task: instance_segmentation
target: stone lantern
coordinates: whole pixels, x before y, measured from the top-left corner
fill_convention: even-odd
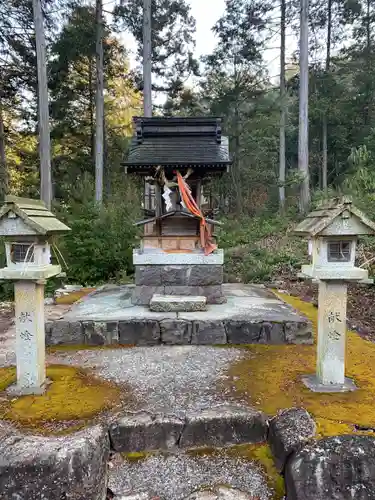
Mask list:
[[[61,222],[48,210],[42,201],[8,196],[0,212],[0,236],[4,237],[7,266],[0,270],[0,279],[14,281],[16,330],[17,384],[13,392],[23,394],[37,394],[43,392],[45,384],[45,340],[44,317],[44,287],[46,279],[60,274],[61,266],[51,264],[51,244],[54,236],[71,230]]]
[[[345,377],[347,283],[373,283],[368,278],[368,272],[364,269],[355,266],[356,251],[358,236],[375,234],[375,224],[353,205],[349,197],[341,200],[333,200],[322,205],[311,213],[294,229],[294,234],[307,237],[309,241],[310,264],[302,266],[300,277],[311,279],[319,284],[318,309],[317,368],[315,376],[307,376],[303,378],[304,383],[312,390],[316,392],[340,392],[354,390],[355,386],[353,381]]]

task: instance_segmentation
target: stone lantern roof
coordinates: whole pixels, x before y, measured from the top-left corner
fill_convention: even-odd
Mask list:
[[[329,234],[329,227],[337,221],[341,219],[346,221],[341,230],[341,235],[362,235],[375,233],[375,223],[370,220],[357,208],[352,203],[350,197],[344,197],[341,199],[333,199],[323,203],[317,209],[310,212],[304,220],[294,229],[293,234],[308,237],[316,237],[326,232]]]
[[[12,196],[6,196],[4,205],[0,210],[0,235],[5,236],[10,235],[14,236],[33,235],[45,235],[45,236],[64,233],[70,231],[70,228],[56,218],[46,207],[43,201]],[[8,227],[7,221],[13,220],[19,221],[15,224],[12,224],[12,228]]]

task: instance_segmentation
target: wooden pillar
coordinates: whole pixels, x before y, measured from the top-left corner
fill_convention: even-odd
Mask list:
[[[198,207],[201,208],[201,204],[202,186],[202,180],[200,179],[198,179],[196,183],[196,202]]]

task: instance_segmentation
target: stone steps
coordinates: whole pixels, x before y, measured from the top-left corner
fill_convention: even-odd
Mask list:
[[[207,300],[205,296],[190,296],[168,295],[154,294],[150,302],[150,310],[154,312],[186,312],[207,311]]]
[[[143,412],[125,415],[116,422],[112,423],[109,429],[110,440],[114,451],[119,452],[145,452],[159,450],[172,450],[178,448],[185,449],[197,447],[221,447],[229,445],[248,443],[252,444],[264,442],[267,438],[268,426],[266,415],[262,412],[252,408],[221,405],[221,406],[190,413],[187,413],[184,419],[180,419],[174,416],[160,415],[152,415],[147,412]]]

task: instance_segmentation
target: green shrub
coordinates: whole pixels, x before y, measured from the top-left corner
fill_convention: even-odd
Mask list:
[[[70,212],[65,219],[72,231],[61,238],[61,251],[68,265],[67,274],[68,281],[88,286],[96,285],[102,283],[122,279],[126,276],[133,273],[132,260],[132,251],[135,244],[136,231],[133,225],[133,211],[129,209],[127,203],[119,203],[111,201],[100,209],[95,203],[76,204],[72,206]]]
[[[287,272],[294,275],[306,256],[306,243],[302,240],[289,235],[288,231],[295,223],[291,214],[287,217],[273,216],[243,219],[238,221],[234,220],[228,220],[220,232],[219,239],[220,245],[225,248],[225,272],[227,281],[240,281],[246,283],[261,283],[268,282]]]

